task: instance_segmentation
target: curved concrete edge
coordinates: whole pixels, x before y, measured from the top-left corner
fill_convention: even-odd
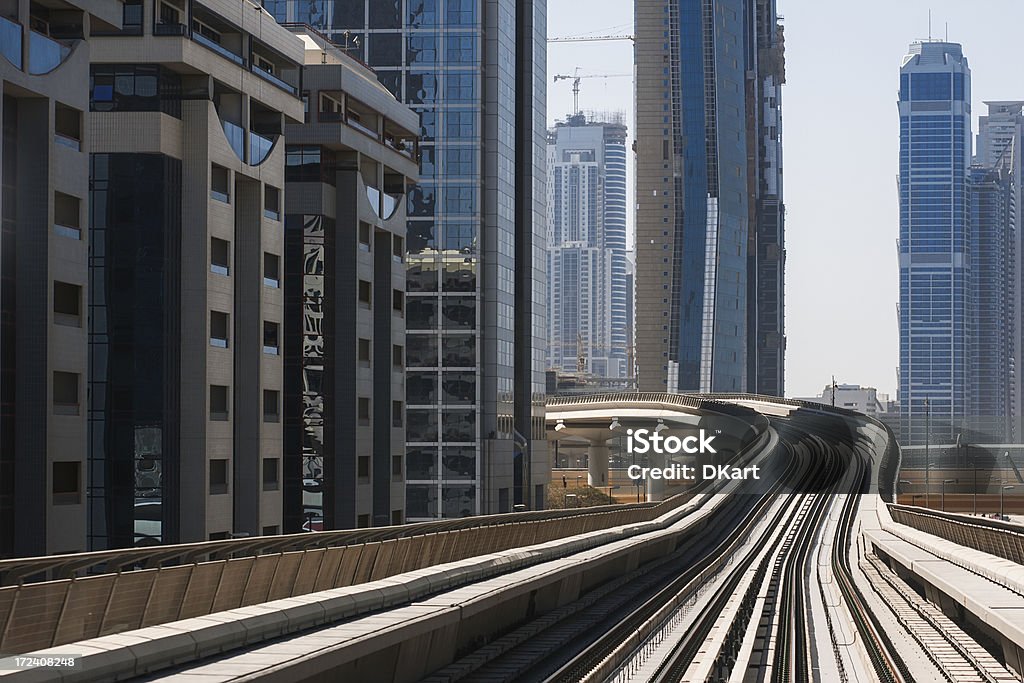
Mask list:
[[[405,604],[427,596],[640,535],[663,530],[691,516],[693,525],[702,522],[737,482],[730,482],[715,493],[705,493],[654,520],[601,530],[518,549],[507,550],[401,574],[376,581],[263,603],[31,652],[32,657],[65,654],[83,655],[74,669],[45,671],[42,679],[39,670],[0,670],[0,680],[41,680],[69,682],[124,679],[147,674],[225,652],[387,608]],[[771,452],[778,440],[775,436],[755,443],[757,449],[744,457],[751,460]]]

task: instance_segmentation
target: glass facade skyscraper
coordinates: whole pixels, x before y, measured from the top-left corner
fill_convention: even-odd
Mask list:
[[[509,511],[515,504],[542,507],[548,468],[543,416],[546,332],[545,213],[544,208],[546,112],[545,107],[546,3],[542,0],[267,0],[264,5],[281,22],[305,22],[375,69],[380,82],[421,116],[421,182],[409,192],[407,246],[406,517],[410,520]]]
[[[622,124],[587,120],[583,114],[575,114],[550,131],[548,141],[548,210],[549,330],[548,367],[564,372],[576,372],[580,356],[585,359],[587,373],[606,378],[626,378],[629,374],[629,349],[632,338],[628,317],[632,296],[626,277],[626,129]]]
[[[1017,190],[1011,165],[1012,150],[995,167],[973,166],[970,175],[971,204],[971,325],[974,335],[971,357],[971,409],[967,424],[972,442],[997,443],[1013,443],[1012,416],[1015,410],[1016,396],[1015,339],[1019,323],[1015,316],[1017,285],[1015,281],[1016,241],[1015,231]]]
[[[782,32],[772,0],[639,0],[635,3],[637,92],[637,372],[640,389],[647,391],[762,391],[782,394],[784,340],[782,290],[784,265],[781,180],[781,86],[784,79]]]
[[[899,244],[900,290],[899,310],[900,350],[899,390],[903,439],[906,444],[950,443],[964,426],[970,407],[970,343],[972,337],[970,303],[970,211],[969,172],[971,153],[970,68],[959,44],[933,41],[913,43],[901,66],[899,98],[900,129],[899,186],[900,208],[900,233]]]

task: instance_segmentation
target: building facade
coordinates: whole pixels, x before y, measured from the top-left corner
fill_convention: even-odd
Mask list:
[[[402,524],[405,517],[406,202],[407,183],[418,172],[415,132],[419,127],[418,116],[394,98],[376,79],[372,71],[316,33],[295,29],[306,45],[303,86],[309,105],[306,122],[286,126],[286,202],[284,260],[284,479],[285,532]]]
[[[901,66],[899,98],[900,134],[899,186],[900,210],[899,256],[900,280],[899,318],[900,340],[899,393],[902,437],[906,445],[952,441],[969,415],[971,358],[970,266],[971,262],[969,169],[971,160],[970,68],[959,44],[935,41],[913,43]]]
[[[549,132],[548,143],[548,249],[549,305],[548,368],[566,372],[585,372],[600,378],[626,378],[629,372],[628,361],[631,350],[630,320],[632,292],[627,279],[626,241],[626,128],[622,124],[586,120],[583,114],[575,114]]]
[[[96,38],[92,49],[90,112],[89,324],[88,379],[89,547],[93,549],[280,533],[282,526],[282,430],[284,293],[281,272],[285,238],[283,206],[285,171],[284,125],[304,118],[299,89],[303,44],[256,4],[143,0],[119,34]]]
[[[635,5],[636,43],[637,168],[636,331],[639,388],[646,391],[732,391],[761,390],[781,393],[784,347],[782,288],[784,264],[781,181],[781,127],[782,41],[774,4],[768,0],[716,0],[709,2],[671,2],[664,0],[639,0]]]
[[[970,169],[970,250],[971,254],[970,293],[971,330],[973,335],[970,363],[971,406],[967,422],[971,440],[988,443],[1008,443],[1014,440],[1013,417],[1017,411],[1016,342],[1019,338],[1019,322],[1015,315],[1018,299],[1016,215],[1018,193],[1011,164],[1014,148],[1012,144],[994,167],[975,166]]]
[[[1015,440],[1020,440],[1024,434],[1024,411],[1021,404],[1024,393],[1024,378],[1020,362],[1024,354],[1024,261],[1024,179],[1024,101],[992,101],[986,103],[988,114],[979,117],[979,128],[974,159],[975,164],[990,168],[1007,165],[1016,190],[1015,199],[1014,245],[1013,282],[1015,290],[1013,301],[1012,320],[1017,324],[1012,338],[1014,371],[1012,382],[1014,400],[1011,413],[1011,426]]]
[[[279,21],[307,23],[374,68],[379,81],[420,116],[421,181],[408,195],[406,347],[406,517],[411,520],[508,511],[515,505],[542,508],[549,467],[543,423],[546,357],[545,160],[546,114],[545,104],[546,8],[545,0],[453,0],[443,3],[421,0],[302,2],[295,0],[268,0],[265,5]]]
[[[872,417],[879,418],[887,413],[893,405],[887,394],[879,393],[876,388],[852,384],[825,385],[822,394],[813,397],[797,398],[800,400],[834,406],[858,412]]]
[[[113,0],[62,3],[60,9],[22,0],[8,0],[0,5],[0,294],[0,558],[87,550],[86,482],[87,478],[86,413],[88,265],[89,165],[89,59],[94,35],[119,29],[122,19],[123,3]]]

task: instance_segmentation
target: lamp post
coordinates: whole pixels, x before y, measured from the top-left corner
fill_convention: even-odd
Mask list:
[[[1000,519],[1003,519],[1005,517],[1004,510],[1004,495],[1005,491],[1014,489],[1015,487],[1012,485],[1005,485],[1006,480],[1002,480],[1000,488]]]
[[[940,507],[941,511],[945,511],[944,505],[944,501],[945,489],[946,484],[956,483],[959,481],[956,479],[944,479],[942,482],[940,503]]]

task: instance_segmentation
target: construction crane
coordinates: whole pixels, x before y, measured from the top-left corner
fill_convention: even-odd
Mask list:
[[[575,75],[554,75],[554,83],[563,80],[573,80],[573,87],[574,105],[573,114],[580,113],[579,104],[580,80],[586,78],[604,78],[627,77],[632,77],[632,74],[593,74],[579,75],[579,66]]]
[[[622,35],[586,36],[567,36],[548,38],[548,43],[565,42],[586,42],[609,41],[620,41],[624,40],[635,41],[635,35]]]

